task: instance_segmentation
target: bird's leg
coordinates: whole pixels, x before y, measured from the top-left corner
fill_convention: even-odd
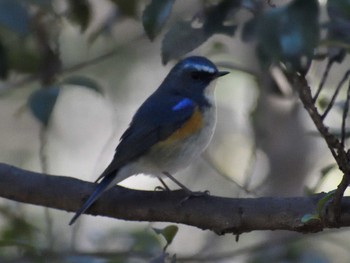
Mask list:
[[[169,173],[167,172],[163,172],[163,174],[173,181],[175,183],[182,188],[182,190],[186,192],[187,193],[187,197],[183,200],[181,201],[183,202],[187,200],[191,197],[198,197],[211,194],[207,190],[203,192],[195,192],[191,191],[191,190],[181,183],[176,179]]]
[[[184,191],[189,195],[190,195],[190,196],[194,194],[195,193],[191,191],[191,190],[181,183],[176,179],[169,173],[167,172],[163,172],[163,174],[173,181],[176,184]]]
[[[171,191],[170,188],[169,188],[161,177],[157,176],[158,180],[160,181],[163,186],[164,187],[158,186],[154,189],[156,190]]]

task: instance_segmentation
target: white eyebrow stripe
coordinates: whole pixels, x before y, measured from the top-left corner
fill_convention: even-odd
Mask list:
[[[184,68],[192,68],[198,70],[196,71],[201,71],[211,73],[215,73],[216,69],[212,67],[207,65],[202,65],[195,63],[187,62],[184,66]]]

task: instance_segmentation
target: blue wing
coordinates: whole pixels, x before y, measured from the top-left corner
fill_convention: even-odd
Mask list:
[[[187,98],[176,96],[158,96],[162,94],[156,92],[146,100],[135,114],[129,127],[121,137],[120,142],[116,150],[113,160],[97,180],[102,179],[95,190],[71,220],[69,224],[73,224],[78,217],[82,214],[110,187],[117,175],[117,171],[126,164],[134,160],[145,153],[155,144],[160,141],[164,140],[172,134],[176,130],[180,128],[192,115],[197,105],[191,100]],[[154,96],[162,97],[162,101],[154,100]]]
[[[190,99],[182,97],[173,97],[159,101],[152,100],[152,96],[144,102],[134,116],[129,128],[125,131],[116,150],[114,157],[111,163],[101,175],[98,180],[110,174],[115,174],[119,168],[142,155],[155,144],[160,141],[164,140],[171,135],[174,131],[178,129],[191,117],[195,110],[196,104]]]

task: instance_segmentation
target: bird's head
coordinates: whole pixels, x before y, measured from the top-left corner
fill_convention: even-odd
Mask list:
[[[206,58],[198,56],[193,56],[184,59],[178,62],[172,69],[164,81],[162,85],[165,89],[169,89],[179,94],[191,97],[202,97],[206,95],[206,93],[211,92],[208,89],[212,90],[212,82],[218,78],[225,75],[230,72],[224,71],[219,71],[215,64]]]

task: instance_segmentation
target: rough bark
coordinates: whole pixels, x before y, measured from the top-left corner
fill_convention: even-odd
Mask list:
[[[327,220],[327,206],[325,206],[320,219],[309,220],[304,224],[301,219],[308,214],[315,214],[317,210],[317,203],[326,194],[320,194],[309,197],[274,198],[270,197],[252,198],[227,198],[212,196],[193,197],[188,200],[183,201],[186,196],[183,191],[164,192],[160,191],[141,191],[128,189],[117,186],[104,194],[87,212],[88,214],[104,216],[133,221],[158,221],[180,223],[193,226],[221,234],[229,233],[238,234],[255,230],[288,230],[306,233],[321,231],[325,228],[329,228],[350,226],[350,197],[343,197],[341,215],[337,223]],[[79,208],[85,198],[91,193],[96,185],[76,179],[62,176],[46,175],[21,169],[5,164],[0,164],[0,196],[15,201],[73,212]]]

